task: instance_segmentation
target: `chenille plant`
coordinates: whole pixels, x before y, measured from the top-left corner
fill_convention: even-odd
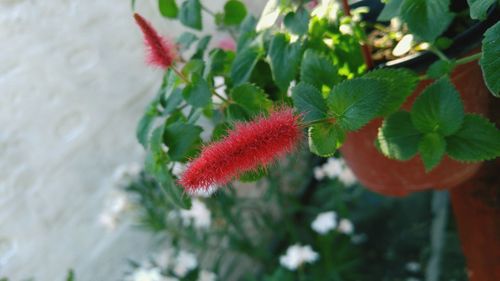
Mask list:
[[[377,117],[385,119],[373,144],[387,157],[405,161],[419,154],[428,172],[437,166],[445,155],[459,161],[473,162],[494,159],[500,155],[500,131],[483,116],[464,113],[463,103],[449,76],[454,67],[480,57],[486,83],[494,96],[499,96],[498,57],[499,22],[485,33],[482,54],[455,60],[448,59],[434,43],[453,19],[447,0],[389,1],[382,15],[388,18],[399,16],[408,26],[409,30],[424,42],[442,59],[431,66],[426,76],[422,77],[407,69],[385,68],[370,70],[371,64],[366,55],[364,23],[359,18],[364,9],[350,10],[345,0],[343,6],[334,1],[323,1],[315,7],[305,1],[269,1],[259,20],[248,14],[244,4],[238,0],[227,1],[222,12],[212,12],[198,0],[186,0],[178,7],[175,1],[159,1],[160,12],[165,18],[176,19],[191,29],[202,30],[202,13],[212,16],[221,32],[226,32],[235,42],[236,50],[215,47],[207,52],[211,36],[199,37],[187,30],[175,42],[163,37],[137,13],[135,18],[144,35],[146,45],[149,49],[148,63],[165,71],[162,85],[138,126],[137,137],[147,150],[146,170],[163,186],[171,201],[186,209],[190,200],[183,191],[215,189],[239,177],[255,180],[264,175],[268,165],[302,141],[308,142],[311,153],[324,157],[333,155],[350,132],[358,130]],[[436,78],[417,99],[410,111],[400,111],[400,107],[413,92],[420,78]],[[470,4],[472,18],[484,18],[487,6]],[[172,170],[177,163],[188,163],[188,169],[181,179],[173,175]],[[294,127],[280,126],[281,116],[285,114]],[[303,128],[308,137],[301,138],[299,132]]]

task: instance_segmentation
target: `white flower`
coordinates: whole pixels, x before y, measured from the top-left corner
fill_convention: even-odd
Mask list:
[[[109,230],[115,229],[121,216],[126,210],[130,204],[126,195],[122,192],[114,192],[110,201],[105,205],[107,205],[103,211],[99,216],[99,223],[105,227]]]
[[[287,249],[286,254],[280,257],[280,263],[283,267],[287,268],[292,271],[296,269],[305,263],[312,263],[319,259],[318,253],[314,252],[309,245],[303,246],[296,244],[291,246]]]
[[[337,230],[342,233],[346,234],[350,234],[354,231],[354,227],[351,221],[347,219],[341,219],[339,222],[339,224]]]
[[[338,178],[344,185],[349,186],[350,186],[356,183],[357,180],[351,169],[347,168],[342,169],[344,170],[338,175]]]
[[[314,220],[311,225],[311,228],[315,231],[320,234],[325,234],[334,229],[337,225],[337,214],[333,211],[328,211],[330,212],[325,212],[318,214],[318,215]]]
[[[164,250],[155,256],[154,261],[156,264],[158,266],[162,268],[168,268],[169,266],[173,261],[173,251],[170,249],[166,249]]]
[[[129,276],[127,280],[132,281],[164,281],[165,279],[161,274],[160,269],[158,268],[149,268],[151,269],[143,268],[138,268],[137,270],[133,272],[131,276]]]
[[[180,250],[176,258],[176,263],[173,269],[173,271],[178,277],[182,278],[190,271],[196,268],[198,264],[197,261],[196,256],[193,254],[183,250]]]
[[[210,185],[209,187],[205,188],[199,188],[189,192],[190,195],[200,197],[207,198],[214,194],[218,189],[218,186],[214,185]]]
[[[294,80],[293,79],[290,83],[290,84],[287,90],[287,96],[290,97],[292,96],[292,91],[293,89],[296,85],[296,81]]]
[[[211,223],[211,213],[204,203],[197,199],[193,199],[191,208],[188,210],[180,210],[180,215],[183,225],[186,226],[192,225],[196,228],[201,229],[205,229],[209,227]]]
[[[201,270],[199,273],[197,281],[216,281],[216,280],[217,275],[212,272],[204,270]]]
[[[324,179],[326,175],[324,171],[321,167],[315,167],[314,170],[314,176],[316,180],[319,180],[317,181]]]
[[[347,24],[344,24],[340,25],[339,29],[340,33],[349,35],[353,35],[353,30],[351,26],[352,25]]]
[[[421,267],[419,263],[414,261],[410,261],[412,262],[408,262],[405,267],[407,268],[405,269],[411,272],[415,273],[420,271]]]
[[[355,175],[353,173],[345,163],[343,159],[329,158],[326,163],[322,166],[314,168],[314,175],[317,180],[321,180],[326,177],[331,179],[336,178],[344,184],[344,185],[349,186],[353,185],[356,181]]]

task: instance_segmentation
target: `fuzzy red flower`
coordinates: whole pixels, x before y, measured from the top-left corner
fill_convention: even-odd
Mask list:
[[[144,35],[145,43],[148,49],[148,55],[147,60],[149,64],[165,69],[169,68],[173,63],[177,55],[176,46],[171,42],[167,39],[159,35],[149,22],[144,19],[140,14],[134,13],[134,18],[137,24],[138,24]]]
[[[267,117],[260,117],[253,121],[246,123],[237,123],[234,130],[230,131],[227,137],[204,148],[200,156],[189,164],[187,169],[182,176],[179,183],[190,193],[226,184],[234,178],[247,171],[255,170],[262,166],[267,166],[276,159],[292,151],[300,141],[302,134],[298,116],[294,114],[292,109],[284,108],[273,112]]]

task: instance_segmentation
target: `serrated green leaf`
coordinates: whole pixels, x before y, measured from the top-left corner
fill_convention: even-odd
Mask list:
[[[494,124],[479,115],[467,114],[464,119],[462,127],[454,134],[446,138],[447,144],[447,153],[452,158],[459,161],[481,161],[494,159],[500,156],[500,130],[497,129]]]
[[[234,59],[234,52],[227,52],[221,49],[215,49],[210,52],[207,68],[208,73],[205,75],[215,76],[220,75],[222,76],[229,72],[231,64]]]
[[[398,110],[409,96],[412,94],[419,81],[419,77],[412,71],[405,69],[393,69],[383,68],[366,73],[363,77],[368,78],[376,79],[386,82],[387,94],[379,113],[381,115],[386,116]]]
[[[300,42],[298,41],[291,43],[285,34],[279,33],[274,36],[271,41],[268,54],[270,59],[272,74],[277,86],[283,91],[287,91],[291,81],[294,79],[297,73],[301,57],[302,46]]]
[[[246,121],[250,120],[250,117],[246,110],[241,106],[237,104],[230,104],[225,110],[226,118],[230,121]]]
[[[386,98],[387,88],[384,82],[376,79],[366,78],[355,78],[357,79],[347,80],[337,85],[332,89],[330,94],[327,99],[327,106],[334,115],[339,125],[343,128],[350,131],[354,131],[359,129],[376,117],[382,106],[382,101]]]
[[[408,112],[404,111],[400,111],[388,116],[384,121],[378,132],[377,139],[377,144],[380,151],[386,156],[393,159],[402,160],[409,160],[417,153],[418,147],[422,134],[414,127]]]
[[[421,132],[426,133],[437,132],[444,136],[450,135],[456,132],[460,127],[462,123],[464,115],[464,108],[459,94],[456,90],[451,82],[446,78],[442,78],[429,86],[428,86],[419,97],[415,100],[411,110],[411,116],[414,126]]]
[[[392,18],[397,17],[400,15],[400,9],[403,2],[403,0],[390,0],[386,1],[385,5],[382,11],[379,15],[377,19],[379,21],[390,21]]]
[[[225,3],[224,8],[224,12],[223,21],[225,25],[239,25],[245,18],[247,14],[247,11],[245,6],[241,1],[237,0],[230,0]]]
[[[176,3],[176,0],[158,0],[158,4],[161,15],[168,18],[176,18],[178,14],[179,10]]]
[[[345,140],[346,135],[345,131],[336,124],[326,123],[315,124],[309,128],[308,132],[309,138],[309,147],[311,152],[319,156],[323,157],[327,157],[332,156],[335,152],[342,144]]]
[[[231,72],[231,78],[235,86],[237,86],[248,81],[253,70],[258,61],[262,54],[260,48],[256,47],[249,47],[237,53],[232,65]]]
[[[304,121],[312,121],[322,119],[327,117],[328,108],[324,99],[320,91],[311,85],[304,82],[301,82],[292,89],[292,99],[295,107],[303,116]]]
[[[337,67],[333,63],[331,60],[321,55],[317,52],[312,49],[307,49],[304,54],[301,65],[300,71],[300,75],[301,81],[308,83],[314,86],[319,89],[321,89],[322,85],[326,85],[331,88],[341,80],[340,76],[339,76]]]
[[[170,124],[167,124],[164,129],[163,140],[168,149],[167,155],[174,161],[179,161],[184,162],[196,154],[197,150],[199,150],[201,143],[200,133],[203,131],[201,127],[181,121],[177,121]]]
[[[470,8],[470,17],[473,19],[478,19],[482,20],[486,19],[488,9],[497,1],[495,0],[467,0],[468,3]]]
[[[267,94],[260,88],[252,84],[246,83],[232,89],[231,96],[235,103],[236,103],[246,110],[250,115],[257,115],[263,112],[267,112],[272,106],[272,101],[268,99]]]
[[[285,26],[290,32],[298,35],[302,35],[306,33],[307,33],[308,29],[309,21],[309,14],[305,8],[301,7],[300,7],[294,12],[290,12],[285,16],[284,21]]]
[[[400,11],[401,18],[406,22],[411,33],[428,42],[434,42],[447,28],[453,19],[454,15],[449,11],[449,4],[450,0],[404,0],[401,6]]]
[[[193,73],[192,78],[192,82],[185,87],[183,91],[183,95],[187,103],[195,107],[203,107],[211,102],[211,94],[208,83],[197,73]]]
[[[419,143],[418,148],[421,158],[424,164],[425,169],[428,173],[430,171],[438,165],[443,157],[446,151],[446,142],[444,138],[440,135],[436,133],[428,133],[423,136]]]
[[[500,97],[500,30],[500,22],[497,22],[494,26],[490,27],[485,33],[484,38],[482,42],[482,56],[480,60],[480,64],[482,69],[484,78],[487,86],[491,93],[496,97]]]
[[[187,32],[183,32],[176,41],[177,44],[181,50],[185,50],[189,48],[198,38],[195,34],[185,31]]]
[[[186,26],[194,29],[201,30],[202,28],[202,22],[201,5],[200,0],[185,0],[182,4],[180,11],[179,18],[181,23]]]
[[[437,79],[441,78],[442,76],[446,76],[450,75],[455,66],[455,62],[453,61],[449,61],[439,60],[430,65],[430,66],[426,74],[428,78]]]

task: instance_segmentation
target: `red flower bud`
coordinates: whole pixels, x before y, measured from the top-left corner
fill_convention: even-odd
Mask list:
[[[176,46],[169,40],[159,35],[149,22],[148,22],[140,15],[134,12],[134,18],[137,24],[138,24],[144,35],[145,44],[148,49],[148,55],[147,60],[149,64],[165,69],[169,68],[173,63],[177,55]]]
[[[289,108],[284,108],[273,112],[267,117],[260,117],[253,121],[246,123],[237,123],[234,130],[230,131],[227,137],[204,148],[199,157],[190,163],[179,182],[189,193],[207,189],[226,184],[246,171],[251,171],[268,165],[278,158],[294,150],[303,135],[299,123],[299,116],[293,114],[293,110]]]

